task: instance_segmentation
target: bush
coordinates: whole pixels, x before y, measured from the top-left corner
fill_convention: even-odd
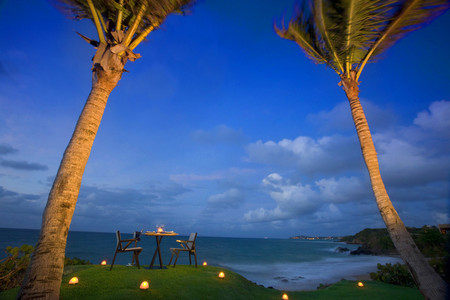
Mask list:
[[[7,257],[1,260],[0,261],[0,291],[4,291],[16,287],[20,285],[24,278],[26,270],[30,262],[30,257],[34,250],[33,246],[24,244],[20,248],[8,246],[5,250]],[[75,257],[72,259],[65,256],[64,264],[65,266],[70,265],[88,265],[92,263]]]
[[[393,265],[389,263],[385,265],[377,264],[378,271],[370,273],[371,279],[391,284],[409,287],[414,287],[416,286],[412,277],[407,267],[403,264],[397,263]]]
[[[73,259],[66,257],[65,258],[64,264],[65,266],[72,265],[88,265],[93,264],[89,261],[83,260],[76,257],[73,258]]]
[[[0,261],[0,291],[2,291],[10,289],[20,285],[25,275],[25,272],[29,264],[31,255],[34,250],[33,246],[24,244],[20,247],[7,247],[5,251],[8,256]]]

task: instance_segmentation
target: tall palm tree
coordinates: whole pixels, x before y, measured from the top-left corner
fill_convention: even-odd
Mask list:
[[[109,96],[121,78],[127,60],[133,61],[141,56],[132,51],[154,30],[158,28],[169,14],[176,12],[183,13],[193,4],[195,0],[59,0],[58,4],[63,11],[76,19],[91,19],[95,25],[98,35],[98,41],[79,35],[97,49],[93,59],[92,78],[92,88],[77,123],[70,141],[64,153],[59,169],[48,197],[47,205],[43,214],[40,236],[33,256],[25,278],[17,297],[19,299],[58,299],[64,264],[65,251],[67,236],[77,200],[84,170]]]
[[[309,0],[303,2],[303,6],[297,6],[287,28],[282,24],[281,29],[275,25],[275,30],[279,36],[296,42],[310,59],[317,63],[324,63],[340,76],[340,84],[343,88],[349,101],[353,119],[359,139],[363,155],[370,177],[372,187],[379,210],[389,232],[391,238],[396,248],[407,265],[424,297],[428,299],[445,299],[446,285],[442,279],[430,266],[413,241],[389,198],[380,173],[377,155],[366,118],[359,100],[358,80],[364,67],[381,53],[408,33],[421,27],[445,11],[449,6],[449,0]]]

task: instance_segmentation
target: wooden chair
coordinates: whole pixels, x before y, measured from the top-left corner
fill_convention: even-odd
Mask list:
[[[191,255],[194,255],[195,261],[195,267],[197,267],[197,260],[195,244],[197,233],[191,233],[188,240],[187,241],[183,240],[177,240],[177,242],[179,242],[181,246],[181,248],[169,248],[172,253],[172,255],[168,265],[170,265],[174,256],[175,256],[175,260],[173,266],[174,268],[176,265],[176,263],[178,259],[180,252],[188,252],[189,254],[189,263],[192,264],[191,259]]]
[[[133,252],[133,258],[136,262],[137,267],[140,268],[138,257],[139,255],[143,249],[142,247],[136,247],[137,243],[137,238],[131,239],[121,239],[120,232],[121,231],[116,231],[117,244],[113,260],[111,264],[111,266],[110,270],[112,270],[117,253]],[[134,241],[135,243],[135,247],[129,247]]]
[[[141,237],[142,231],[141,232],[137,231],[136,230],[133,234],[133,239],[135,240],[134,242],[134,246],[137,247],[137,242],[141,240],[140,235]],[[134,265],[135,263],[135,261],[134,254],[132,260],[131,265]]]

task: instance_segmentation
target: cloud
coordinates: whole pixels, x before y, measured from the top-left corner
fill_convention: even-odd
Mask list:
[[[445,116],[450,110],[450,101],[438,101],[431,104],[428,111],[420,112],[414,121],[415,125],[392,128],[386,131],[379,131],[372,136],[377,150],[382,176],[390,186],[404,186],[423,185],[438,181],[449,181],[450,155],[448,151],[450,144],[450,139],[441,136],[450,132],[450,123]],[[348,136],[335,135],[315,138],[300,136],[292,140],[284,139],[277,142],[273,141],[258,141],[247,146],[248,160],[254,162],[291,169],[293,165],[300,176],[323,175],[334,176],[351,172],[366,173],[358,140],[356,135]]]
[[[46,170],[49,168],[45,165],[44,165],[37,163],[32,163],[25,161],[8,160],[0,159],[0,166],[20,170],[27,170],[31,171],[38,170]],[[0,144],[0,155],[5,155],[18,153],[19,151],[13,147],[7,144],[2,143],[4,144]]]
[[[243,218],[248,222],[298,222],[306,222],[310,224],[344,225],[343,215],[348,215],[358,222],[375,226],[382,223],[374,199],[367,172],[363,164],[355,163],[361,161],[360,146],[350,141],[357,141],[357,137],[329,136],[315,138],[304,136],[300,136],[294,139],[284,139],[277,142],[272,141],[251,143],[247,148],[249,161],[280,168],[289,175],[290,181],[277,173],[272,173],[262,180],[267,192],[275,203],[275,207],[270,208],[269,204],[247,211]],[[432,102],[427,111],[420,112],[410,126],[387,127],[372,135],[376,147],[382,176],[395,207],[406,223],[411,225],[448,221],[449,202],[448,195],[449,183],[450,155],[448,151],[449,139],[442,137],[450,131],[449,122],[445,117],[449,112],[450,102],[446,101]],[[314,181],[306,181],[312,174],[316,175]]]
[[[193,182],[202,181],[211,181],[221,179],[223,179],[225,175],[219,174],[200,175],[191,173],[189,174],[174,174],[169,176],[169,178],[173,181],[177,183],[186,184]]]
[[[389,185],[400,186],[409,186],[422,185],[436,181],[443,181],[447,180],[449,175],[448,171],[450,166],[450,156],[448,153],[440,155],[432,155],[428,149],[419,143],[413,144],[404,138],[387,135],[378,134],[373,136],[379,155],[379,160],[383,178]]]
[[[12,228],[39,228],[42,221],[42,215],[45,205],[45,201],[46,199],[44,195],[30,194],[21,193],[9,190],[1,186],[0,187],[0,227]]]
[[[356,177],[324,178],[308,184],[293,183],[283,178],[279,173],[272,173],[262,180],[263,185],[266,189],[270,196],[275,202],[277,206],[271,210],[264,208],[260,208],[247,212],[243,217],[250,222],[269,222],[284,220],[295,219],[300,217],[311,216],[315,213],[315,218],[323,218],[328,213],[322,210],[322,205],[327,205],[327,209],[333,211],[337,211],[340,204],[360,201],[370,199],[372,191],[368,190],[369,184]]]
[[[428,111],[424,111],[420,112],[414,120],[414,124],[424,129],[437,134],[443,138],[450,138],[450,101],[436,101],[431,104]]]
[[[360,170],[364,167],[357,141],[354,137],[337,136],[327,136],[315,139],[305,136],[300,136],[292,140],[288,139],[284,139],[278,142],[270,141],[266,142],[258,141],[247,146],[248,161],[272,165],[277,165],[290,168],[294,166],[299,169],[306,175],[311,175],[319,173],[324,174],[337,174],[343,171],[356,170]]]
[[[348,130],[354,131],[354,125],[351,114],[349,103],[346,101],[337,104],[334,108],[329,111],[322,111],[316,114],[309,114],[307,117],[307,121],[325,130],[331,130],[334,132],[341,130],[347,131]],[[370,126],[379,130],[391,127],[395,123],[396,118],[393,112],[389,109],[381,108],[369,101],[361,100],[361,103]]]
[[[241,130],[235,130],[225,125],[220,125],[209,131],[198,130],[192,133],[191,136],[192,139],[200,143],[207,144],[215,144],[219,143],[232,144],[241,144],[246,140],[245,136]]]
[[[179,198],[190,190],[174,183],[162,184],[158,183],[148,184],[145,189],[117,188],[102,187],[82,185],[80,191],[76,208],[71,227],[74,230],[88,230],[94,223],[100,230],[111,231],[111,228],[121,229],[125,232],[131,232],[143,228],[148,228],[149,224],[165,223],[168,220],[173,220],[172,225],[178,222],[186,222],[184,215],[180,216],[185,211],[180,207],[184,204]]]
[[[368,182],[364,181],[360,178],[354,177],[341,177],[339,178],[324,178],[316,181],[315,185],[318,189],[320,194],[320,198],[325,200],[326,202],[337,203],[355,202],[356,201],[369,198],[372,196],[372,192],[368,190],[369,186]]]
[[[18,152],[18,150],[7,144],[3,144],[5,143],[1,144],[0,145],[0,155],[13,154]]]
[[[244,196],[242,192],[235,188],[232,188],[227,191],[223,193],[210,196],[207,201],[208,205],[212,208],[234,209],[239,207],[243,202],[244,200]]]
[[[186,185],[195,182],[202,182],[213,181],[228,180],[231,178],[242,176],[250,176],[257,173],[257,170],[248,168],[242,168],[232,167],[227,169],[216,171],[209,174],[204,175],[192,173],[176,174],[169,175],[169,178],[173,181],[180,184]]]
[[[177,197],[191,190],[185,188],[180,185],[174,183],[172,184],[152,184],[144,189],[118,188],[108,188],[82,185],[80,191],[79,200],[84,203],[92,203],[98,206],[108,206],[125,205],[131,208],[137,208],[147,204],[170,205],[177,199]]]
[[[21,212],[19,213],[26,212],[31,214],[38,213],[42,213],[41,209],[42,207],[42,195],[29,194],[19,193],[14,191],[8,190],[1,186],[0,187],[0,200],[2,211],[7,211],[9,214]]]
[[[20,170],[27,170],[31,171],[38,170],[48,170],[48,166],[40,164],[36,163],[32,163],[25,161],[4,160],[0,160],[0,166]]]
[[[288,181],[284,180],[282,176],[276,173],[272,173],[262,180],[263,186],[267,188],[270,195],[277,205],[274,209],[270,210],[263,208],[259,208],[245,213],[244,219],[249,222],[268,222],[289,219],[302,215],[311,213],[317,210],[321,206],[322,202],[317,193],[310,185],[292,184]]]

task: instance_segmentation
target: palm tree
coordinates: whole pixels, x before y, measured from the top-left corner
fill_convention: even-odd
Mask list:
[[[58,299],[63,271],[67,236],[77,200],[84,170],[109,96],[121,78],[127,60],[133,61],[141,56],[132,51],[154,30],[158,28],[169,14],[176,12],[183,13],[193,4],[195,0],[59,0],[60,9],[76,19],[90,19],[94,22],[98,35],[98,41],[79,35],[97,49],[93,59],[92,78],[92,88],[77,123],[70,141],[65,151],[58,171],[49,195],[43,216],[40,236],[33,256],[25,278],[17,297],[19,299]]]
[[[317,63],[325,64],[336,72],[340,77],[340,84],[343,88],[349,101],[353,119],[359,139],[363,155],[370,177],[372,187],[379,210],[388,230],[393,243],[414,277],[416,284],[426,299],[445,299],[446,282],[433,270],[416,246],[390,200],[381,177],[377,156],[367,121],[359,99],[358,80],[366,64],[374,59],[385,50],[408,33],[421,27],[445,11],[449,6],[449,0],[311,0],[303,2],[303,6],[297,6],[287,28],[282,24],[281,29],[275,25],[275,30],[279,36],[296,42],[310,59]]]

